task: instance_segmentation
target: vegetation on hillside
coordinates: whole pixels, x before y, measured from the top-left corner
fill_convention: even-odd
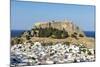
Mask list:
[[[46,29],[40,28],[33,29],[35,35],[36,35],[36,31],[38,31],[38,37],[47,37],[58,38],[56,39],[61,38],[66,38],[70,35],[67,34],[69,33],[64,30],[59,30],[54,28],[48,27],[50,28],[44,28]]]

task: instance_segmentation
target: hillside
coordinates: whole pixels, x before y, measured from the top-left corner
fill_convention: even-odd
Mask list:
[[[82,32],[82,30],[77,26],[71,22],[69,21],[52,21],[48,22],[44,22],[46,23],[39,22],[41,23],[36,23],[31,30],[24,32],[23,33],[20,37],[12,38],[11,43],[12,45],[20,43],[25,43],[29,42],[33,43],[38,41],[39,42],[43,43],[48,44],[52,43],[53,44],[60,42],[61,43],[65,43],[69,44],[67,43],[79,44],[83,44],[87,47],[92,48],[94,47],[94,38],[90,38],[85,36],[84,32]]]

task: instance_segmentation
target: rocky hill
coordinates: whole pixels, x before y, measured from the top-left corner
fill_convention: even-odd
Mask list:
[[[79,44],[83,44],[87,47],[92,48],[94,47],[94,38],[89,38],[85,36],[84,32],[82,32],[82,30],[77,26],[71,22],[69,21],[52,21],[48,22],[44,22],[46,23],[39,22],[41,23],[36,23],[31,30],[24,32],[23,33],[20,37],[11,38],[11,43],[12,45],[21,43],[25,43],[29,42],[33,43],[38,41],[39,42],[43,43],[48,44],[52,43],[53,44],[60,42],[61,43],[68,43],[66,44],[70,43]]]

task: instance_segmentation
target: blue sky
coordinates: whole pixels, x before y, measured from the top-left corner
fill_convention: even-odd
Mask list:
[[[73,21],[74,25],[75,24],[85,31],[94,31],[95,29],[95,6],[83,5],[66,4],[58,4],[48,3],[32,2],[26,2],[16,1],[12,0],[11,3],[11,30],[27,30],[32,28],[30,27],[32,27],[34,23],[38,22],[47,21],[58,20],[62,20],[67,19]]]

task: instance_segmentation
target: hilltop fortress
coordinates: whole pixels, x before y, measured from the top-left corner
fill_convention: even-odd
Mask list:
[[[42,22],[35,24],[35,27],[38,28],[42,28],[43,29],[48,28],[52,27],[50,28],[61,30],[66,30],[64,31],[68,32],[69,36],[70,35],[74,33],[83,34],[81,35],[86,36],[84,34],[80,29],[80,28],[71,22],[69,21],[53,21],[49,22],[43,23]]]

